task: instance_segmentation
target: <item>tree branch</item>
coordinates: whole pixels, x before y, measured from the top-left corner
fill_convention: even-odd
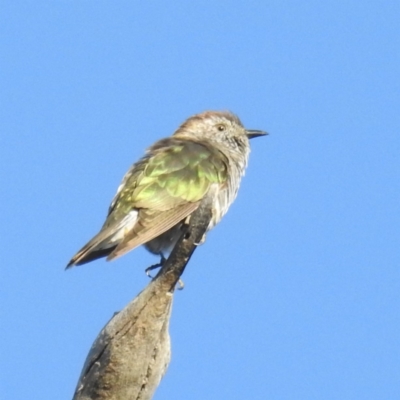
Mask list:
[[[170,360],[170,341],[168,329],[174,290],[177,283],[197,245],[201,240],[210,222],[211,214],[212,192],[202,202],[198,209],[191,215],[189,223],[171,254],[157,275],[143,291],[120,312],[115,314],[102,330],[96,339],[87,357],[74,395],[73,400],[150,400],[161,380],[166,370]]]

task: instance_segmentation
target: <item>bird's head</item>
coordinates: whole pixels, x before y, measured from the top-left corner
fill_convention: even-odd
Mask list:
[[[248,153],[249,149],[249,139],[267,134],[266,132],[258,130],[247,130],[236,115],[230,112],[224,111],[206,111],[195,115],[186,120],[175,133],[174,136],[196,140],[206,140],[216,145],[222,146],[230,150]]]

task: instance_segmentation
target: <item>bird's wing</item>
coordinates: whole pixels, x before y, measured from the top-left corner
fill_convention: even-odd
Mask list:
[[[142,209],[139,213],[139,220],[134,229],[127,233],[122,242],[108,255],[107,260],[109,261],[118,258],[131,250],[149,241],[165,232],[187,217],[190,214],[199,206],[199,202],[194,203],[189,203],[177,207],[173,210],[156,212],[146,209]],[[141,221],[148,221],[143,224],[142,226]],[[150,223],[156,221],[156,223]]]
[[[223,184],[227,181],[228,160],[219,150],[201,143],[179,140],[174,140],[172,145],[159,146],[150,151],[151,156],[147,156],[143,164],[140,173],[134,173],[125,179],[125,183],[119,190],[118,197],[114,199],[113,209],[110,217],[120,209],[124,209],[124,215],[127,211],[126,207],[134,208],[139,212],[136,224],[125,234],[124,238],[109,256],[108,260],[114,259],[124,254],[134,248],[149,241],[163,233],[177,224],[193,212],[199,205],[201,200],[213,184]]]

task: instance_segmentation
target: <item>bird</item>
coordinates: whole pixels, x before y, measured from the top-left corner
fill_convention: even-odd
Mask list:
[[[172,250],[182,233],[182,228],[207,194],[212,192],[212,216],[206,233],[218,224],[235,199],[248,162],[250,147],[249,139],[266,135],[264,131],[246,129],[236,115],[227,111],[206,111],[189,117],[171,136],[157,141],[147,149],[145,155],[130,168],[123,178],[109,207],[107,217],[100,231],[72,257],[66,268],[81,265],[103,257],[108,261],[113,260],[142,245],[150,252],[163,258]]]

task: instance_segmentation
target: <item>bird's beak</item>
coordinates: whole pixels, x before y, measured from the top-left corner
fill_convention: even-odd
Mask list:
[[[258,130],[246,130],[246,134],[249,139],[256,138],[256,137],[268,135],[268,133],[264,131]]]

